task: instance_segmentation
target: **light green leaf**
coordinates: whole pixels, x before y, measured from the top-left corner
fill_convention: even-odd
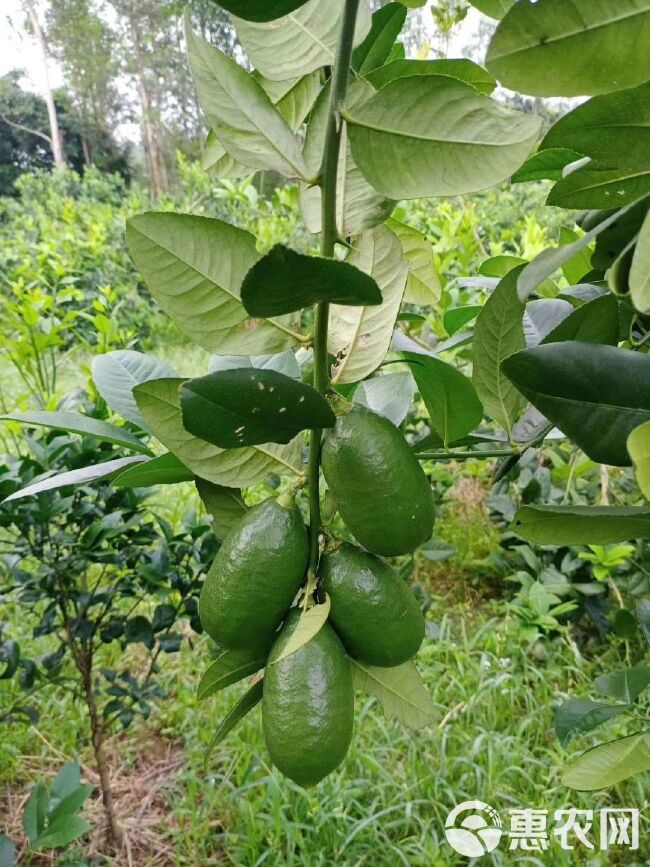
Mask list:
[[[229,650],[222,650],[212,662],[202,676],[197,689],[197,701],[201,702],[206,698],[250,675],[254,674],[266,665],[266,655],[262,655],[257,651],[252,651],[248,649]]]
[[[176,371],[169,365],[143,353],[131,350],[118,350],[93,357],[92,377],[97,390],[109,406],[124,418],[144,428],[144,422],[138,410],[132,391],[134,386],[151,379],[177,376]]]
[[[580,208],[591,209],[609,208],[632,204],[650,191],[650,170],[618,168],[610,169],[597,163],[588,163],[587,165],[572,172],[555,184],[548,196],[547,204],[562,207],[576,209]]]
[[[272,665],[289,656],[305,645],[316,636],[326,622],[329,615],[331,605],[329,596],[325,593],[325,601],[308,609],[302,611],[296,626],[289,640],[280,654],[273,660]]]
[[[241,449],[223,450],[188,433],[183,426],[179,391],[184,379],[162,379],[148,382],[138,386],[134,392],[138,406],[154,435],[191,470],[198,476],[216,484],[228,487],[246,487],[261,481],[273,472],[282,475],[302,475],[301,437],[287,445],[267,444]]]
[[[490,96],[496,85],[496,81],[487,71],[469,59],[443,59],[429,60],[399,59],[391,62],[374,70],[365,76],[377,91],[395,79],[418,75],[435,75],[449,77],[471,85],[477,92]]]
[[[585,752],[565,770],[562,776],[562,783],[570,788],[585,791],[591,791],[612,786],[636,774],[650,770],[650,731],[637,733],[611,742],[599,745]]]
[[[487,16],[496,19],[501,19],[508,11],[513,4],[514,0],[468,0],[472,5]]]
[[[536,3],[515,2],[497,28],[489,47],[486,62],[487,68],[504,86],[523,93],[539,96],[578,96],[605,93],[636,85],[650,78],[650,52],[646,51],[650,40],[650,3],[646,0],[540,0]]]
[[[594,461],[617,466],[628,466],[631,462],[626,447],[627,438],[634,428],[650,419],[650,356],[606,345],[568,341],[534,347],[506,358],[502,364],[503,373],[529,401]]]
[[[426,237],[416,229],[390,217],[385,223],[398,237],[402,246],[402,252],[409,270],[404,298],[405,302],[424,306],[433,305],[439,301],[442,291],[434,263],[433,247]]]
[[[237,526],[247,511],[247,507],[243,500],[240,489],[234,488],[229,488],[216,485],[203,479],[196,479],[196,488],[207,512],[212,519],[212,529],[219,541],[223,541],[228,534]]]
[[[307,75],[285,81],[276,81],[268,79],[256,72],[252,73],[265,91],[291,129],[296,133],[313,107],[321,89],[321,74],[319,70]]]
[[[77,816],[72,815],[62,815],[49,825],[45,832],[39,837],[32,841],[33,848],[38,849],[50,849],[66,847],[72,842],[90,831],[91,827],[87,821]]]
[[[292,328],[291,317],[261,320],[251,318],[240,302],[240,288],[245,275],[260,257],[256,250],[254,236],[221,220],[182,214],[149,212],[128,219],[126,236],[129,253],[156,300],[162,308],[190,338],[209,351],[224,354],[259,354],[280,352],[302,338]]]
[[[650,421],[634,429],[630,434],[627,441],[627,448],[633,462],[635,468],[636,476],[639,486],[646,499],[650,501]]]
[[[252,64],[261,74],[270,79],[280,81],[299,77],[326,66],[333,66],[344,6],[339,0],[309,0],[301,8],[269,24],[261,24],[234,18],[233,22],[242,45]],[[371,24],[371,12],[365,0],[360,1],[354,44],[360,44],[369,33]]]
[[[347,131],[347,124],[342,125],[339,153],[336,213],[338,230],[341,237],[351,237],[380,224],[392,211],[395,204],[373,189],[366,180],[353,159]],[[330,95],[329,83],[323,88],[310,117],[305,140],[304,156],[311,174],[318,174],[323,154]],[[321,228],[321,191],[319,186],[300,185],[300,208],[309,232],[318,233]],[[362,79],[353,79],[348,90],[348,105],[355,105],[370,98],[374,92],[372,86]]]
[[[202,157],[202,165],[203,169],[221,180],[239,180],[253,174],[255,170],[251,167],[237,161],[232,158],[221,144],[213,130],[209,130],[204,146]]]
[[[109,461],[85,467],[50,476],[42,480],[33,483],[13,493],[5,498],[3,502],[7,502],[38,494],[47,491],[55,490],[72,485],[84,485],[111,476],[129,465],[146,460],[140,456],[134,456]]]
[[[293,132],[259,83],[236,62],[193,32],[188,10],[185,21],[185,30],[189,59],[198,99],[209,124],[222,146],[233,159],[258,170],[273,169],[288,177],[308,177],[302,156],[300,140]],[[265,28],[273,25],[251,25]]]
[[[650,536],[650,508],[641,507],[528,505],[522,507],[516,512],[512,524],[512,530],[524,539],[541,544],[558,546],[592,544],[612,544]]]
[[[532,149],[540,128],[540,119],[507,108],[478,93],[469,85],[451,78],[438,75],[403,77],[388,83],[370,99],[342,113],[348,124],[353,157],[365,177],[375,189],[390,198],[418,198],[426,196],[453,196],[485,189],[506,179],[517,169]]]
[[[211,740],[206,750],[203,763],[207,764],[210,755],[213,750],[247,714],[251,710],[262,700],[263,692],[263,677],[253,685],[236,704],[223,720]]]
[[[443,319],[443,324],[446,331],[450,337],[474,320],[482,310],[482,306],[478,305],[469,305],[460,307],[448,309],[445,313]]]
[[[81,784],[63,797],[49,815],[49,829],[59,817],[73,815],[78,812],[81,807],[96,788],[91,784]]]
[[[539,148],[569,148],[611,167],[623,167],[637,169],[649,169],[647,129],[650,125],[650,81],[636,87],[594,97],[563,116],[551,127]]]
[[[176,456],[168,452],[144,462],[134,465],[119,473],[112,481],[113,487],[145,487],[162,484],[175,484],[186,481],[192,481],[196,475],[186,467],[182,463]]]
[[[503,373],[501,367],[503,360],[525,346],[523,319],[525,308],[517,294],[517,282],[522,266],[518,266],[503,277],[487,301],[477,319],[474,331],[473,354],[473,384],[485,410],[499,425],[510,431],[525,403],[517,390]]]
[[[332,379],[335,384],[340,384],[361,381],[380,365],[389,349],[393,330],[403,296],[408,273],[407,266],[403,259],[400,241],[386,226],[381,225],[361,235],[355,244],[348,261],[375,279],[382,293],[383,301],[381,305],[369,307],[348,307],[333,305],[330,312],[330,325],[328,343],[329,352],[337,357],[332,372]]]
[[[511,176],[511,183],[517,183],[544,180],[560,180],[563,176],[563,170],[567,165],[580,159],[580,153],[564,148],[548,148],[533,155]]]
[[[292,349],[284,352],[270,355],[252,356],[226,356],[212,355],[209,364],[209,372],[249,367],[274,370],[296,379],[301,379],[300,366]]]
[[[562,746],[566,747],[574,735],[591,731],[596,727],[630,709],[630,705],[613,705],[589,700],[575,699],[569,699],[557,708],[555,718],[555,728],[556,734]]]
[[[446,449],[451,442],[463,437],[479,425],[483,416],[483,409],[471,381],[454,367],[433,357],[406,352],[401,354],[411,370],[433,426],[440,436]]]
[[[403,422],[407,415],[413,399],[415,387],[414,380],[409,371],[378,375],[366,380],[359,385],[354,394],[353,402],[365,406],[375,412],[386,417],[397,426]]]
[[[619,324],[618,301],[611,293],[607,293],[583,304],[571,313],[541,340],[543,344],[575,340],[573,341],[600,343],[608,344],[613,346],[617,345],[619,336]]]
[[[633,703],[638,697],[650,684],[650,667],[644,666],[634,666],[636,667],[611,672],[601,675],[594,680],[594,688],[603,695],[623,701],[629,704]]]
[[[591,256],[594,251],[589,248],[582,249],[571,259],[563,263],[562,268],[562,273],[570,285],[574,285],[579,284],[584,277],[593,270],[591,262]],[[571,244],[579,240],[580,236],[578,233],[566,227],[562,226],[559,233],[559,240],[561,245]]]
[[[81,768],[78,761],[72,760],[61,767],[51,785],[51,795],[53,798],[64,799],[81,786]]]
[[[22,819],[22,823],[24,831],[31,843],[38,837],[44,828],[47,814],[49,798],[47,791],[43,783],[37,783],[31,787],[31,792],[23,810]]]
[[[149,448],[139,439],[128,431],[103,421],[76,412],[58,411],[33,411],[33,412],[6,414],[0,415],[0,420],[13,421],[29,426],[42,426],[61,431],[89,436],[130,450],[148,455],[152,454]]]
[[[629,276],[629,282],[631,298],[636,309],[645,314],[650,314],[650,211],[648,211],[638,237]]]
[[[408,662],[396,667],[388,668],[371,666],[350,658],[353,676],[353,683],[355,688],[369,693],[378,699],[387,717],[395,717],[402,724],[411,729],[418,730],[435,722],[438,714],[430,696],[413,662]]]

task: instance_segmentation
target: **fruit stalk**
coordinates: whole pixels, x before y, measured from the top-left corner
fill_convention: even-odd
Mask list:
[[[341,140],[341,110],[344,104],[347,91],[359,0],[345,0],[341,31],[332,74],[330,100],[320,177],[321,197],[321,231],[320,252],[323,257],[333,258],[338,234],[336,215],[337,183],[338,165]],[[310,553],[308,574],[313,580],[318,562],[320,529],[321,525],[319,488],[322,430],[318,429],[311,432],[308,472],[310,515]],[[315,389],[325,393],[329,384],[327,353],[327,340],[329,313],[329,303],[323,302],[316,305],[314,335],[314,367],[313,382]]]

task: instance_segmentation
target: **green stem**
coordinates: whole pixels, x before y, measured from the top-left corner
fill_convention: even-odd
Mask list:
[[[416,455],[419,460],[463,460],[473,458],[479,459],[497,457],[507,457],[519,454],[519,451],[512,449],[498,449],[496,450],[467,451],[455,452],[441,451],[423,452]]]
[[[320,251],[322,256],[330,258],[334,256],[338,233],[336,216],[337,180],[341,135],[341,110],[344,104],[347,91],[359,0],[345,0],[341,31],[331,81],[330,100],[320,177],[321,197],[321,238]],[[308,472],[310,515],[310,543],[309,576],[314,576],[318,565],[320,529],[321,525],[319,489],[322,430],[318,429],[311,432]],[[314,335],[314,387],[322,393],[328,390],[329,384],[327,341],[329,305],[326,301],[316,305]]]

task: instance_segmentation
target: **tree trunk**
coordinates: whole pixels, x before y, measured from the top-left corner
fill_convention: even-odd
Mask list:
[[[47,41],[37,12],[35,0],[23,0],[28,15],[33,29],[40,56],[45,78],[45,92],[44,97],[47,108],[50,131],[51,148],[55,166],[59,168],[64,168],[66,164],[54,98],[49,78]]]
[[[152,121],[153,110],[151,97],[147,86],[146,75],[142,58],[143,53],[139,30],[136,22],[132,19],[129,20],[137,70],[138,88],[141,106],[141,116],[142,131],[150,193],[153,200],[157,199],[167,188],[166,168],[164,164],[159,144],[157,132]]]

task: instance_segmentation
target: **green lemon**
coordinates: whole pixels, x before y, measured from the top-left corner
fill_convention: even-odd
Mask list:
[[[343,647],[331,626],[327,622],[310,641],[288,656],[276,662],[294,631],[300,617],[299,611],[295,608],[289,615],[270,653],[264,679],[262,708],[264,736],[272,761],[283,774],[302,786],[313,786],[335,769],[345,758],[352,737],[354,708],[351,669]]]
[[[322,556],[320,569],[322,588],[329,594],[331,605],[330,620],[351,657],[375,666],[397,666],[411,659],[417,652],[424,637],[425,623],[419,604],[400,576],[384,561],[351,545],[344,544],[336,550]]]
[[[200,595],[199,612],[203,629],[220,645],[227,648],[262,648],[270,646],[277,628],[289,608],[305,574],[308,558],[308,539],[302,516],[292,499],[282,497],[278,500],[270,498],[250,509],[224,541],[207,575]]]
[[[339,512],[345,524],[361,545],[377,555],[394,556],[410,553],[431,536],[434,520],[434,506],[430,484],[419,463],[400,431],[387,419],[363,407],[357,406],[337,420],[335,427],[325,433],[322,452],[322,470]]]

